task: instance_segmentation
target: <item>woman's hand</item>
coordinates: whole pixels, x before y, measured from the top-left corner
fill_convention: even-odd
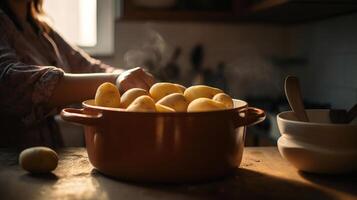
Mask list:
[[[132,88],[141,88],[147,90],[148,92],[150,88],[155,82],[155,78],[149,73],[145,71],[141,68],[137,67],[132,69],[125,71],[119,75],[117,79],[116,80],[116,84],[119,89],[121,94],[122,94],[126,91]]]

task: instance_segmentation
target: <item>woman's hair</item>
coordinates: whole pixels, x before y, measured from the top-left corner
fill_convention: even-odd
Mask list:
[[[50,27],[48,25],[45,20],[46,16],[43,7],[43,0],[31,0],[28,6],[28,11],[32,20],[37,26],[43,30],[43,31],[48,32],[50,31]]]
[[[46,16],[44,11],[43,8],[43,0],[31,0],[27,2],[27,10],[28,14],[27,18],[28,20],[35,29],[35,30],[39,31],[43,31],[47,33],[51,30],[45,20]],[[8,16],[19,30],[23,30],[23,28],[17,17],[13,11],[11,9],[8,2],[10,0],[1,0],[0,7]]]

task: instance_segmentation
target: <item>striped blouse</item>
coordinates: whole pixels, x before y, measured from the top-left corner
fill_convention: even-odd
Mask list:
[[[19,30],[11,20],[4,12],[0,10],[0,147],[13,147],[24,148],[30,146],[34,146],[41,145],[53,147],[58,147],[62,145],[61,135],[57,126],[52,116],[57,113],[58,109],[48,108],[48,102],[57,83],[63,76],[64,72],[75,73],[108,72],[113,71],[114,68],[104,64],[98,60],[92,58],[80,49],[70,45],[57,33],[53,29],[48,33],[41,31],[35,32],[29,23],[22,24],[24,30]]]

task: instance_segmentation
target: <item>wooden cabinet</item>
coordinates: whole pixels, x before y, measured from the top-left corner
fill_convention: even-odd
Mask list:
[[[136,6],[133,0],[122,0],[122,15],[118,20],[139,20],[143,21],[147,20],[154,21],[197,21],[240,22],[264,22],[286,24],[306,22],[357,12],[357,0],[231,0],[229,8],[216,10],[212,7],[208,9],[186,9],[181,7],[161,8],[155,8],[155,9]]]
[[[298,23],[324,19],[341,15],[357,12],[357,1],[353,0],[264,0],[259,3],[251,5],[248,9],[246,17],[251,20],[262,21],[274,22],[281,23]]]

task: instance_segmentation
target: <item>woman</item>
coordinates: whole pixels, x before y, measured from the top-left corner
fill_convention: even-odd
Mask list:
[[[123,71],[104,64],[92,58],[79,49],[71,46],[42,20],[43,15],[42,0],[1,0],[0,9],[0,138],[0,147],[8,146],[24,148],[30,146],[43,145],[53,147],[58,147],[62,145],[61,138],[57,126],[54,121],[53,116],[58,110],[62,106],[92,98],[95,94],[96,89],[102,82],[111,82],[116,84],[122,93],[133,86],[148,89],[154,82],[153,77],[139,68]]]

